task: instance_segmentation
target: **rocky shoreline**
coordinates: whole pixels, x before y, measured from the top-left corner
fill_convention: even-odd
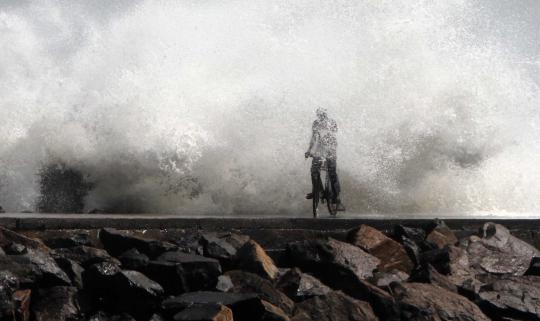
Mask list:
[[[70,231],[54,234],[41,233],[40,238],[0,227],[0,320],[83,320],[87,321],[230,320],[250,321],[291,320],[295,321],[324,320],[540,320],[540,252],[534,247],[514,236],[502,225],[488,222],[476,233],[464,236],[454,232],[441,221],[434,221],[421,227],[398,225],[385,233],[365,224],[349,231],[344,239],[320,236],[307,239],[288,240],[281,251],[266,251],[255,238],[233,232],[188,231],[166,234],[162,238],[142,236],[131,231],[106,228],[95,231]]]

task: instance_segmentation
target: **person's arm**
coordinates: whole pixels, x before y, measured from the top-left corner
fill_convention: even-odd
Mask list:
[[[316,126],[315,121],[312,127],[312,133],[308,149],[306,153],[305,154],[305,158],[309,158],[307,157],[311,156],[311,152],[316,141]]]

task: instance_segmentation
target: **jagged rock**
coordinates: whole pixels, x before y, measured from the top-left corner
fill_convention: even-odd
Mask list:
[[[40,240],[28,237],[5,228],[0,226],[0,247],[4,248],[12,244],[12,243],[16,243],[21,244],[30,249],[39,250],[47,253],[50,249]]]
[[[449,291],[457,293],[458,291],[457,286],[446,276],[439,273],[435,268],[430,265],[420,268],[414,271],[410,277],[409,281],[414,282],[424,283],[428,283],[436,285]],[[397,280],[395,281],[402,282]]]
[[[150,262],[147,267],[145,273],[150,277],[164,286],[168,294],[178,294],[181,292],[191,292],[199,290],[206,290],[215,288],[218,278],[222,271],[218,260],[201,256],[176,251],[174,252],[165,252],[154,261]]]
[[[254,312],[253,311],[253,315],[259,316],[255,319],[263,321],[289,321],[288,315],[281,309],[264,300],[259,300],[260,303],[258,311]]]
[[[347,240],[352,244],[357,246],[376,257],[381,261],[378,267],[379,271],[390,271],[394,269],[400,270],[406,273],[410,273],[413,267],[413,263],[402,245],[385,235],[381,232],[367,225],[361,225],[360,227],[352,230],[348,233]]]
[[[401,240],[404,238],[408,239],[415,243],[422,243],[425,241],[426,235],[425,231],[423,229],[419,228],[415,228],[409,227],[402,225],[394,225],[394,229],[393,234],[396,239]]]
[[[105,262],[111,262],[115,264],[120,265],[120,261],[114,257],[110,256],[108,252],[102,249],[91,247],[81,245],[68,248],[58,248],[53,251],[53,257],[58,258],[60,257],[69,259],[74,261],[86,268],[91,265],[98,263]]]
[[[225,306],[220,304],[204,304],[206,305],[196,306],[190,307],[176,314],[173,318],[173,320],[178,321],[233,321],[233,314],[232,310]]]
[[[293,320],[333,321],[343,321],[356,320],[360,321],[379,320],[374,313],[370,305],[366,302],[354,299],[340,292],[333,291],[323,296],[317,296],[297,304],[297,309],[296,314]]]
[[[302,272],[299,269],[295,268],[288,271],[282,276],[280,278],[277,284],[277,288],[284,292],[289,297],[298,302],[312,297],[326,295],[333,290],[321,282],[321,281],[310,275]]]
[[[278,269],[275,265],[272,259],[268,256],[264,250],[259,244],[252,240],[250,240],[243,245],[237,252],[237,261],[238,267],[244,270],[259,274],[260,275],[271,280],[273,280],[277,277],[278,273]]]
[[[235,293],[257,293],[261,299],[267,301],[283,310],[288,314],[292,314],[294,307],[294,302],[282,292],[276,289],[270,281],[252,273],[237,270],[227,272],[226,275],[230,277],[234,286],[231,291]]]
[[[19,286],[19,280],[13,273],[8,270],[2,270],[0,273],[0,320],[13,320],[14,316],[14,310],[15,306],[14,301],[14,294],[16,290]]]
[[[15,316],[14,320],[21,321],[28,321],[30,318],[30,311],[31,297],[32,291],[29,289],[24,289],[22,290],[18,290],[13,293],[14,310]]]
[[[480,308],[464,297],[435,285],[420,283],[392,283],[391,285],[394,295],[399,303],[401,311],[401,316],[403,320],[422,320],[445,321],[487,321],[491,320],[480,310]]]
[[[361,279],[369,278],[380,262],[380,260],[357,247],[353,245],[332,239],[326,241],[317,240],[315,241],[305,241],[290,243],[287,248],[289,257],[292,263],[305,271],[314,273],[325,282],[321,275],[327,275],[326,279],[341,276],[351,275]]]
[[[511,235],[509,231],[502,225],[491,223],[487,223],[483,226],[482,233],[482,239],[474,236],[470,238],[467,250],[471,266],[477,270],[497,274],[523,275],[529,268],[533,257],[539,257],[540,253],[537,249],[523,241]]]
[[[215,289],[221,292],[228,292],[233,289],[234,286],[230,277],[226,275],[222,275],[218,277],[218,281]]]
[[[526,271],[525,275],[533,275],[540,276],[540,257],[535,257],[531,262],[529,269]]]
[[[202,235],[200,241],[203,246],[204,256],[210,257],[221,260],[232,260],[236,255],[237,249],[223,238],[218,237],[215,233],[211,234],[207,233]]]
[[[97,263],[91,266],[84,271],[82,275],[83,280],[84,288],[95,292],[100,295],[110,294],[108,290],[110,288],[116,274],[118,274],[121,270],[119,266],[111,262],[100,262],[102,263]]]
[[[83,284],[82,275],[84,271],[84,268],[76,262],[72,260],[63,257],[59,257],[55,259],[55,260],[59,267],[67,274],[71,281],[73,285],[79,289],[83,289]]]
[[[485,283],[480,289],[478,294],[478,298],[480,305],[488,314],[494,318],[504,317],[519,320],[540,320],[540,277],[536,276],[502,276],[498,277],[492,276],[480,279]]]
[[[382,272],[378,272],[374,273],[374,275],[370,280],[370,282],[382,288],[387,287],[390,283],[395,282],[401,282],[405,281],[409,278],[408,274],[402,271],[398,270],[392,270],[394,271]]]
[[[79,307],[76,296],[78,290],[74,287],[56,286],[45,289],[40,289],[35,304],[32,304],[33,313],[36,321],[53,321],[76,320],[80,319]]]
[[[143,319],[148,319],[158,307],[164,292],[163,288],[157,283],[147,277],[138,271],[122,270],[114,275],[112,284],[109,290],[111,292],[111,300],[113,300],[115,308],[118,312],[127,312],[138,320]]]
[[[60,248],[67,248],[71,247],[84,245],[85,246],[92,246],[92,241],[89,235],[85,233],[75,233],[77,234],[72,234],[62,237],[49,238],[44,240],[44,243],[51,248],[55,249]]]
[[[426,241],[430,242],[436,245],[438,248],[442,248],[446,246],[452,246],[456,244],[458,240],[453,231],[449,228],[443,223],[438,225],[426,236]]]
[[[157,314],[153,314],[148,321],[164,321],[164,320],[161,315]]]
[[[145,269],[149,262],[149,257],[144,254],[139,252],[137,249],[133,248],[121,254],[118,258],[121,263],[123,268],[126,269],[141,271]]]
[[[146,254],[149,258],[154,258],[165,252],[173,250],[177,248],[174,244],[167,242],[154,240],[150,240],[131,235],[127,232],[109,228],[104,228],[99,231],[99,238],[107,252],[108,252],[114,256],[117,256],[130,249],[135,248],[142,253]]]
[[[255,293],[228,293],[218,292],[200,291],[198,292],[193,292],[185,293],[179,296],[167,298],[162,303],[162,309],[168,314],[175,314],[186,308],[194,306],[201,306],[211,304],[221,304],[230,308],[233,312],[236,321],[240,321],[242,316],[245,316],[245,312],[258,305],[260,301]],[[249,318],[245,320],[255,320]]]
[[[35,283],[36,283],[42,279],[43,275],[42,271],[34,264],[32,264],[28,258],[21,256],[15,256],[13,257],[5,255],[0,255],[0,271],[7,271],[14,274],[19,281],[22,287],[33,287]]]
[[[5,247],[5,254],[12,255],[20,255],[25,254],[27,253],[27,249],[26,246],[23,245],[18,243],[11,243],[11,244]]]
[[[27,247],[26,253],[21,255],[15,255],[7,256],[12,260],[13,260],[20,264],[30,264],[36,267],[40,272],[40,276],[37,281],[44,287],[59,285],[71,285],[71,281],[65,272],[59,267],[54,259],[46,252],[42,251],[39,249],[34,249]]]

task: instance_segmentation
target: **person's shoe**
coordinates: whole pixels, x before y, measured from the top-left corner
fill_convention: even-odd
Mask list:
[[[346,211],[345,207],[341,201],[341,200],[338,199],[336,203],[337,203],[336,206],[336,210],[339,211]]]
[[[306,195],[306,199],[313,199],[313,193],[309,193]]]

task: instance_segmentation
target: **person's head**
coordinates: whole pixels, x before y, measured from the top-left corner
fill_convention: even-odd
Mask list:
[[[323,119],[327,118],[328,114],[327,116],[327,110],[325,108],[319,107],[318,109],[317,107],[316,114],[319,119]]]

